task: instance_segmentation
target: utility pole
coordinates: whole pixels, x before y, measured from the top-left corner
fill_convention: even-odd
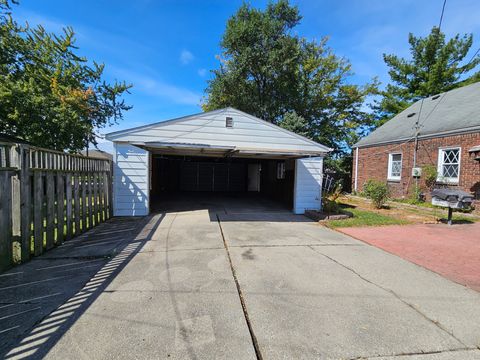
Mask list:
[[[415,169],[417,165],[418,140],[420,129],[420,118],[422,111],[423,106],[424,98],[422,98],[420,106],[420,108],[415,124],[414,129],[415,133],[414,138],[414,146],[413,161],[413,165],[412,172],[414,167]],[[415,180],[415,194],[418,194],[418,178],[416,175]]]

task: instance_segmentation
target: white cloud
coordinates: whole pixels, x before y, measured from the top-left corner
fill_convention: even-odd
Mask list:
[[[180,62],[184,65],[189,64],[194,58],[194,56],[190,51],[183,49],[180,55]]]
[[[200,101],[202,95],[190,90],[170,84],[165,83],[157,80],[148,78],[140,79],[138,83],[148,94],[168,99],[176,103],[182,104],[193,105],[198,105]]]
[[[138,73],[127,69],[109,66],[109,71],[119,77],[124,78],[127,83],[133,83],[133,91],[140,91],[147,95],[154,96],[168,100],[178,104],[195,105],[199,105],[202,95],[201,94],[186,88],[167,83],[155,76]]]
[[[202,68],[198,70],[198,74],[200,77],[204,77],[207,73],[207,70],[204,68]]]

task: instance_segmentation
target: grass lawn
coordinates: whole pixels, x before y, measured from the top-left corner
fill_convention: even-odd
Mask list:
[[[425,208],[441,208],[433,205],[432,204],[432,203],[427,201],[423,202],[419,201],[415,201],[408,199],[393,199],[390,201],[397,203],[410,205],[417,206]]]
[[[448,211],[444,208],[425,206],[405,206],[399,202],[393,201],[388,203],[388,205],[380,209],[376,209],[372,206],[371,202],[366,199],[358,197],[354,197],[346,195],[339,198],[339,203],[342,209],[353,213],[354,217],[342,220],[331,220],[325,222],[325,226],[333,228],[346,227],[378,226],[385,225],[425,224],[426,223],[433,224],[446,221]],[[454,212],[453,217],[454,223],[461,223],[465,224],[480,221],[480,217],[462,212]]]
[[[369,211],[351,207],[341,205],[345,210],[355,215],[351,218],[339,220],[332,220],[325,223],[326,226],[331,228],[350,227],[372,226],[391,225],[400,225],[409,224],[410,222],[406,220],[380,214],[373,211]]]

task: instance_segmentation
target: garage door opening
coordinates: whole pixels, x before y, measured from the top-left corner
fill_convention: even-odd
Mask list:
[[[292,210],[293,206],[295,167],[295,161],[291,159],[281,160],[262,159],[189,156],[181,156],[151,154],[150,211],[161,211],[166,207],[173,208],[193,206],[196,204],[201,207],[207,204],[211,206],[221,206],[231,201],[242,202],[243,206],[249,206],[253,212],[267,209]]]

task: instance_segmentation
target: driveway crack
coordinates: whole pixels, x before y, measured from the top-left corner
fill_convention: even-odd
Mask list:
[[[340,266],[351,272],[361,279],[374,286],[384,291],[393,295],[397,299],[409,307],[416,312],[425,319],[437,327],[441,330],[449,335],[457,341],[467,349],[476,349],[471,347],[470,347],[446,328],[438,321],[432,319],[412,304],[405,300],[398,294],[394,291],[390,289],[380,285],[370,280],[359,273],[352,268],[323,253],[315,249],[311,246],[308,246],[311,250],[321,255]]]
[[[229,263],[233,278],[235,283],[245,319],[250,335],[255,352],[257,360],[264,360],[255,334],[251,323],[246,304],[243,293],[241,289],[233,263],[227,242],[223,230],[219,216],[217,215],[217,220],[220,230]]]
[[[402,357],[406,356],[425,355],[445,354],[466,351],[474,351],[477,349],[473,348],[455,348],[457,349],[443,350],[437,351],[415,352],[409,352],[393,354],[385,355],[374,355],[366,357],[363,356],[350,358],[349,360],[361,360],[374,359],[388,357]]]

